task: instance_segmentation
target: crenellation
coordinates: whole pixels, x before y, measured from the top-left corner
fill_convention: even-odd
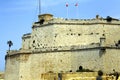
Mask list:
[[[118,24],[119,26],[120,21],[116,20],[112,20],[112,22],[108,22],[104,19],[63,19],[59,18],[55,18],[50,22],[57,23],[64,23],[62,22],[67,23],[77,23],[81,24],[79,23],[83,24],[81,23],[87,24],[91,23],[91,24],[95,23],[93,24],[98,24],[96,23],[101,24],[99,23],[103,24],[101,23],[106,24]]]

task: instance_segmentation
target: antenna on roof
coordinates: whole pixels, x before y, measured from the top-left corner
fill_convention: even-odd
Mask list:
[[[41,0],[39,0],[39,16],[41,13]]]

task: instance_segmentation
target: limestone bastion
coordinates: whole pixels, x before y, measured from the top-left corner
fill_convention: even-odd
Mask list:
[[[89,69],[95,71],[101,70],[105,73],[111,73],[114,68],[116,71],[120,71],[120,20],[110,17],[105,18],[99,17],[97,14],[96,18],[90,19],[72,19],[56,18],[52,16],[54,15],[48,14],[43,14],[38,16],[39,20],[32,25],[32,32],[30,33],[24,34],[22,37],[22,47],[18,50],[12,50],[8,52],[7,53],[5,57],[6,63],[5,80],[42,80],[41,78],[41,74],[49,72],[59,73],[60,72],[69,72],[71,69],[74,73],[80,67],[78,66],[83,66],[84,68]]]

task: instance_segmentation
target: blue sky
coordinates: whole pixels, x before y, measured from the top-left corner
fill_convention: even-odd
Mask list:
[[[32,23],[38,20],[37,18],[38,12],[38,0],[0,0],[1,5],[0,6],[0,71],[4,71],[5,66],[5,62],[4,57],[6,53],[6,49],[7,51],[8,49],[7,41],[12,39],[13,45],[10,49],[17,50],[20,48],[21,48],[22,39],[21,38],[23,34],[31,32]],[[120,19],[120,0],[41,0],[41,8],[42,6],[41,12],[44,13],[50,13],[54,15],[54,17],[59,17],[66,18],[67,13],[67,10],[65,4],[68,3],[68,16],[67,18],[77,18],[81,19],[96,18],[94,17],[98,14],[103,17],[110,16]],[[78,3],[78,7],[75,7],[75,4]]]

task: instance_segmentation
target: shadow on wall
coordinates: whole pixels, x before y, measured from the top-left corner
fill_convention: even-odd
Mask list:
[[[106,52],[106,48],[105,47],[101,47],[99,52],[99,56],[102,57],[102,54],[103,56]]]

